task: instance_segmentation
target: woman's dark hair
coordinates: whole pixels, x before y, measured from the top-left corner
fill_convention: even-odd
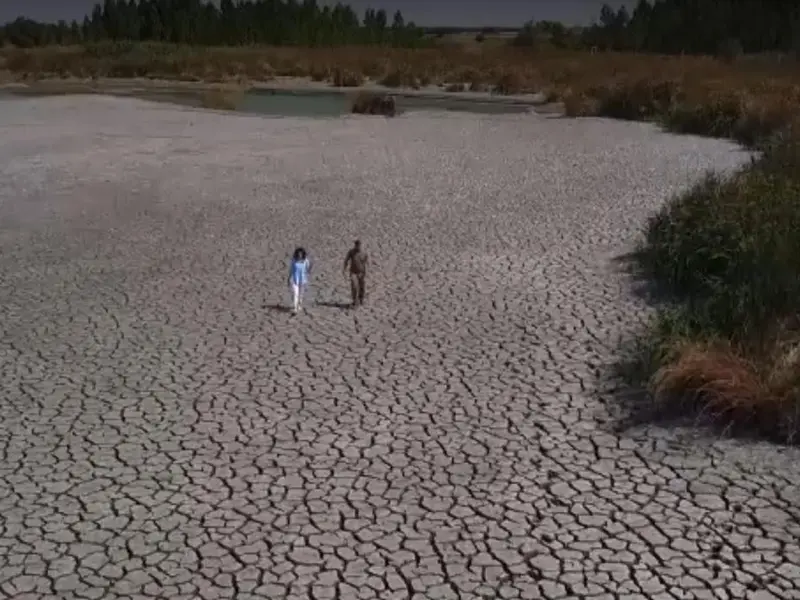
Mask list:
[[[297,247],[294,252],[293,255],[293,260],[298,261],[303,260],[305,259],[307,255],[305,249],[301,247]]]

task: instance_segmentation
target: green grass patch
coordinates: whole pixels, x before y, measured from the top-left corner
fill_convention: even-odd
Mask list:
[[[800,335],[798,303],[800,299],[800,167],[798,141],[784,140],[766,149],[764,155],[740,172],[726,179],[712,174],[685,194],[674,198],[647,223],[644,239],[635,253],[638,272],[668,294],[668,302],[639,341],[633,361],[627,363],[624,374],[633,382],[646,383],[659,403],[683,410],[699,411],[730,426],[752,430],[786,441],[793,441],[800,430]]]

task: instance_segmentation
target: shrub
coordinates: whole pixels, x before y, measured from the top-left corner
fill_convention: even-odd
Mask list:
[[[561,101],[563,102],[565,115],[571,117],[581,117],[594,116],[600,114],[599,106],[600,102],[595,98],[585,94],[576,93],[569,88],[561,92]]]
[[[495,93],[505,95],[510,95],[519,94],[528,91],[526,83],[520,73],[513,71],[506,71],[508,72],[501,73],[496,81],[494,88]]]
[[[451,85],[455,86],[461,84],[463,89],[465,87],[473,91],[487,91],[489,88],[489,75],[471,67],[464,67],[455,70],[447,75],[446,79]]]
[[[390,71],[381,79],[380,83],[385,86],[395,88],[404,87],[418,89],[421,87],[420,79],[412,73],[410,69],[406,68],[395,68]]]
[[[712,95],[700,103],[690,104],[686,103],[673,107],[665,116],[664,121],[668,128],[676,132],[734,138],[740,122],[746,111],[745,99],[741,93],[736,91],[732,91]]]
[[[796,309],[796,301],[800,294],[800,194],[800,184],[777,173],[764,172],[758,165],[725,181],[712,175],[687,194],[673,201],[650,221],[646,234],[646,242],[640,250],[641,266],[678,298],[691,303],[696,318],[712,333],[743,342],[765,331],[772,320],[786,316]]]
[[[313,68],[310,73],[310,77],[312,80],[317,82],[324,81],[331,79],[331,74],[328,68]]]
[[[351,112],[355,114],[361,114],[380,115],[392,117],[396,115],[396,104],[394,99],[391,95],[362,92],[356,96],[352,103]]]
[[[333,85],[337,87],[357,87],[363,84],[365,78],[359,73],[344,69],[336,69],[333,74]]]
[[[614,84],[596,88],[591,92],[598,100],[597,111],[604,116],[621,119],[636,120],[651,119],[657,116],[667,114],[671,112],[681,96],[680,84],[672,80],[650,80],[640,79],[634,81]]]

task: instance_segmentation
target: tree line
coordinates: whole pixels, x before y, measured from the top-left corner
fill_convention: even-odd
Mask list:
[[[584,29],[581,36],[584,45],[616,50],[673,54],[726,54],[771,52],[796,53],[800,48],[800,3],[787,0],[658,0],[654,2],[639,0],[631,13],[625,7],[615,10],[607,4],[602,7],[597,25]]]
[[[53,44],[76,44],[106,41],[146,41],[201,45],[249,45],[253,44],[318,46],[323,45],[378,44],[412,47],[423,42],[423,32],[412,22],[407,23],[400,11],[395,12],[390,20],[385,10],[367,10],[361,19],[349,5],[319,6],[315,0],[248,0],[244,1],[222,0],[218,5],[207,0],[105,0],[80,22],[43,23],[20,17],[0,28],[0,45],[12,44],[19,47],[29,47]]]
[[[326,45],[377,44],[412,47],[424,44],[426,32],[412,23],[406,23],[400,11],[395,12],[390,20],[385,10],[367,10],[361,19],[351,7],[343,4],[319,6],[316,0],[221,0],[218,6],[208,0],[105,0],[80,22],[43,23],[20,18],[0,28],[0,46],[7,44],[24,47],[58,44],[76,44],[103,41],[149,41],[204,45],[248,45],[253,44],[317,46]],[[787,0],[639,0],[631,13],[625,6],[617,10],[608,5],[602,6],[597,24],[584,28],[569,28],[561,23],[549,21],[526,22],[512,42],[516,46],[536,46],[543,43],[560,48],[585,49],[589,48],[658,53],[725,54],[771,52],[800,53],[800,3]]]
[[[631,12],[624,6],[616,10],[607,4],[602,7],[597,24],[583,28],[568,28],[562,23],[547,21],[530,21],[523,26],[512,43],[519,46],[533,46],[548,45],[560,48],[593,49],[670,54],[703,54],[710,55],[773,52],[800,54],[800,3],[784,0],[639,0]]]

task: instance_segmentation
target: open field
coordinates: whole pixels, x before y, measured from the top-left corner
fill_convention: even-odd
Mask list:
[[[77,97],[2,100],[0,160],[0,383],[4,392],[0,430],[0,592],[10,597],[92,597],[381,598],[592,597],[638,593],[651,598],[688,594],[710,598],[721,588],[736,598],[795,598],[800,593],[799,452],[726,440],[690,444],[680,432],[652,428],[614,434],[607,427],[611,393],[596,377],[613,360],[618,341],[650,312],[613,262],[667,195],[684,190],[710,167],[729,173],[749,157],[728,141],[664,134],[649,125],[590,119],[572,121],[535,116],[405,115],[393,120],[366,117],[320,120],[272,119],[191,110],[130,99]],[[301,242],[314,258],[313,305],[293,321],[285,312],[285,255]],[[354,313],[338,307],[347,300],[340,259],[357,235],[373,257],[366,308]]]

